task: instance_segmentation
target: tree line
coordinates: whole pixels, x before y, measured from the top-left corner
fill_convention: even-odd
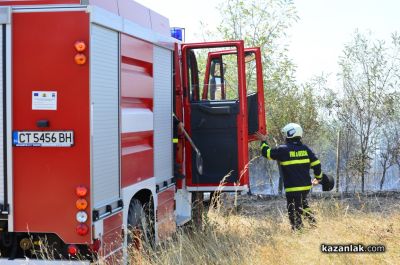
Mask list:
[[[290,0],[226,0],[220,2],[218,8],[222,20],[216,30],[204,34],[206,40],[212,38],[229,40],[244,39],[246,47],[261,47],[263,68],[267,126],[270,145],[276,145],[285,142],[279,130],[288,122],[300,123],[305,132],[304,142],[314,148],[323,164],[323,170],[338,177],[340,191],[348,191],[355,187],[363,192],[373,186],[382,189],[390,177],[391,182],[399,182],[400,156],[400,86],[400,35],[392,33],[391,43],[375,38],[372,33],[355,30],[353,35],[343,47],[342,54],[338,59],[339,71],[337,78],[340,89],[329,87],[326,76],[316,76],[308,82],[300,83],[296,80],[296,66],[288,54],[287,35],[289,30],[299,19],[294,2]],[[269,183],[273,184],[279,174],[275,163],[268,162],[264,159],[257,163],[268,175]],[[259,155],[258,143],[252,143],[250,152],[254,158]]]

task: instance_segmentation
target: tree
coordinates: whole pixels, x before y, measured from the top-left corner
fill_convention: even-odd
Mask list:
[[[358,143],[358,149],[355,156],[356,161],[353,165],[354,169],[358,172],[361,177],[361,189],[364,193],[365,185],[365,176],[369,168],[369,163],[372,158],[371,156],[372,148],[378,139],[380,129],[388,120],[395,110],[394,102],[397,95],[396,87],[398,78],[396,70],[398,66],[398,39],[393,39],[394,47],[391,54],[382,40],[371,40],[371,36],[368,36],[356,31],[353,40],[344,47],[343,54],[338,62],[341,68],[339,76],[343,84],[343,97],[338,104],[339,105],[338,116],[339,120],[356,135]]]
[[[287,29],[293,25],[298,19],[296,10],[293,1],[285,0],[250,0],[246,1],[236,0],[221,1],[219,7],[221,18],[221,22],[217,29],[219,35],[225,40],[244,39],[246,47],[260,47],[262,52],[262,57],[265,91],[266,105],[268,109],[268,128],[270,133],[273,137],[275,142],[281,141],[279,130],[286,121],[276,121],[286,115],[281,115],[286,109],[284,105],[289,106],[293,102],[295,96],[292,92],[298,90],[294,78],[295,69],[294,65],[287,55],[287,47],[284,40],[286,36]],[[292,96],[292,99],[286,98],[286,96]]]
[[[356,163],[356,156],[355,156],[357,148],[357,141],[356,136],[353,131],[349,128],[344,127],[340,127],[338,128],[342,128],[341,147],[340,154],[341,160],[340,164],[342,165],[340,170],[344,170],[345,182],[345,192],[349,192],[349,185],[351,181],[351,175],[354,170],[353,164],[354,166]]]
[[[388,126],[383,129],[380,146],[379,151],[379,162],[382,168],[382,173],[380,183],[380,190],[382,190],[385,181],[386,173],[389,168],[396,163],[396,155],[398,147],[397,147],[400,143],[400,139],[397,137],[399,136],[397,132],[392,131],[390,127]]]

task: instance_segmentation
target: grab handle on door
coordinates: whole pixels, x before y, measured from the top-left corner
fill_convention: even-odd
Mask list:
[[[211,114],[223,114],[221,115],[231,114],[231,108],[228,106],[217,106],[211,107],[204,105],[199,105],[200,110],[202,110],[204,112]]]

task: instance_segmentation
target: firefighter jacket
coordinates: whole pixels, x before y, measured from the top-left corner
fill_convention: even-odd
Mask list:
[[[261,144],[261,151],[263,156],[270,160],[277,160],[282,169],[285,191],[285,192],[304,191],[312,189],[312,184],[310,174],[310,168],[313,169],[315,177],[319,180],[322,178],[321,163],[310,148],[298,141],[289,142],[285,145],[281,145],[276,148],[270,148],[264,140]]]

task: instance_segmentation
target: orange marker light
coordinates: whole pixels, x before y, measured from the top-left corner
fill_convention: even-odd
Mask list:
[[[86,48],[86,44],[82,41],[76,41],[74,45],[76,50],[79,52],[83,52]]]
[[[85,199],[81,198],[76,201],[76,205],[77,209],[81,210],[85,210],[87,208],[88,204],[88,203]]]
[[[80,197],[82,197],[86,196],[88,191],[86,187],[81,185],[82,186],[78,186],[76,189],[76,195]]]
[[[81,53],[77,53],[79,54],[76,54],[74,59],[75,59],[76,64],[81,65],[85,64],[87,59],[85,55]]]

